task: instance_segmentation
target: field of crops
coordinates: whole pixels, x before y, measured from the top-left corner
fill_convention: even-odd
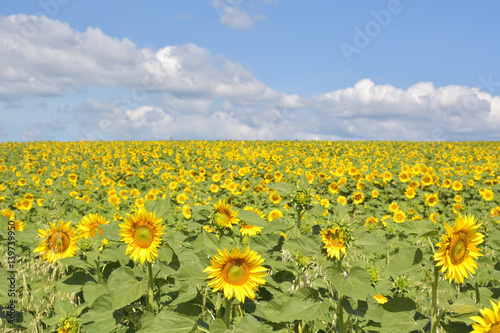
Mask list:
[[[500,142],[411,142],[197,141],[101,142],[56,142],[0,143],[0,253],[3,259],[0,274],[0,331],[5,332],[263,332],[500,332]]]

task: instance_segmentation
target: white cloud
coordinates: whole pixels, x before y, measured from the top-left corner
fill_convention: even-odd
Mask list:
[[[226,7],[220,20],[224,24],[237,29],[247,29],[254,25],[254,21],[247,12],[239,10],[239,7]]]
[[[68,138],[75,139],[244,139],[351,139],[434,140],[500,139],[500,98],[474,88],[455,85],[435,87],[432,82],[420,82],[406,89],[377,84],[369,79],[363,79],[350,87],[308,98],[295,94],[285,94],[268,86],[256,78],[248,68],[221,55],[214,55],[208,50],[193,44],[171,45],[156,50],[138,48],[128,39],[118,40],[95,28],[89,28],[82,32],[75,31],[66,23],[42,17],[14,15],[0,18],[0,99],[4,103],[4,111],[10,105],[23,105],[23,101],[31,95],[44,96],[61,95],[95,86],[120,88],[127,92],[118,100],[89,100],[80,105],[74,105],[44,123],[26,123],[26,128],[15,136],[14,140],[27,140]],[[0,141],[5,137],[6,122],[4,118],[0,130]]]
[[[71,90],[80,90],[90,86],[108,86],[173,92],[171,93],[204,95],[213,98],[242,98],[267,100],[280,98],[282,94],[271,89],[252,75],[245,67],[222,56],[216,56],[206,49],[192,44],[177,46],[166,46],[156,51],[149,49],[139,49],[128,39],[119,40],[108,36],[96,28],[89,28],[82,32],[73,31],[69,24],[43,17],[37,17],[20,14],[7,17],[0,17],[0,92],[0,97],[9,98],[21,97],[27,94],[44,95],[61,95]],[[25,33],[25,26],[36,27],[37,34],[33,36]]]

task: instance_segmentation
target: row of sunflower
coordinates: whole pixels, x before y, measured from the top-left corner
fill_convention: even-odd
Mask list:
[[[500,238],[497,221],[500,214],[497,143],[308,142],[183,142],[112,142],[3,144],[0,157],[0,209],[6,220],[16,221],[19,261],[19,318],[18,329],[103,332],[125,329],[147,332],[168,329],[183,331],[224,331],[229,328],[246,331],[401,331],[487,331],[498,326],[498,304],[490,301],[498,300]],[[73,229],[66,220],[80,221]],[[482,317],[474,316],[483,306]],[[2,321],[6,328],[16,330]]]

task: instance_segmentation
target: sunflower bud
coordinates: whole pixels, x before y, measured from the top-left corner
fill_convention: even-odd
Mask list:
[[[403,276],[400,276],[395,279],[393,283],[397,293],[400,294],[407,293],[410,289],[411,285],[411,281],[407,278]]]
[[[312,201],[312,197],[308,190],[302,188],[298,188],[293,194],[292,202],[298,207],[303,210],[307,209],[310,206]]]
[[[81,252],[87,252],[92,250],[93,248],[93,242],[91,239],[87,238],[83,238],[79,240],[77,244],[78,247]]]

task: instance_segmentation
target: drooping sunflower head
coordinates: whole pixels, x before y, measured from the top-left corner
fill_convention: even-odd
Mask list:
[[[458,283],[462,283],[464,278],[468,278],[468,272],[475,275],[475,269],[477,266],[475,259],[483,255],[476,246],[483,242],[484,235],[475,231],[482,225],[477,223],[473,215],[467,216],[458,215],[453,228],[446,223],[444,223],[447,233],[442,235],[442,241],[437,244],[440,248],[434,255],[434,260],[437,261],[437,266],[442,266],[441,272],[446,272],[445,277],[451,282],[452,278]]]
[[[109,223],[102,215],[98,214],[90,214],[83,217],[79,224],[77,226],[79,233],[81,238],[85,238],[88,237],[93,238],[98,231],[102,237],[103,231],[99,227],[99,225],[104,225]]]
[[[340,255],[341,251],[346,256],[346,250],[345,246],[346,240],[346,236],[341,228],[339,226],[321,231],[321,237],[324,245],[323,248],[327,250],[327,255],[332,258],[336,258],[340,261]]]
[[[54,262],[60,259],[74,256],[77,252],[76,240],[78,239],[76,234],[75,229],[70,227],[71,222],[66,223],[62,220],[60,220],[58,226],[54,223],[50,223],[50,228],[46,229],[38,229],[38,236],[42,239],[39,245],[33,252],[40,252],[42,261],[45,259],[51,262]]]
[[[234,211],[230,205],[219,199],[218,203],[214,204],[214,209],[215,211],[212,218],[214,225],[220,228],[227,228],[232,229],[232,224],[237,224],[239,220],[237,216],[238,216],[237,211]]]
[[[486,308],[481,309],[480,312],[482,316],[476,316],[469,318],[477,322],[472,324],[474,330],[470,333],[500,333],[500,301],[496,304],[490,300],[491,306],[492,304],[492,309]]]
[[[222,289],[227,300],[235,297],[243,304],[246,296],[253,300],[255,296],[254,290],[257,290],[258,286],[266,283],[263,277],[267,276],[266,268],[262,266],[264,259],[254,251],[250,250],[248,246],[244,251],[235,247],[229,252],[225,247],[224,251],[219,249],[217,255],[210,259],[210,265],[203,271],[208,273],[211,280],[208,285],[213,288],[213,293]]]
[[[119,225],[122,229],[119,235],[123,237],[121,240],[127,243],[126,254],[130,254],[131,258],[135,261],[139,259],[143,264],[145,260],[150,262],[158,256],[157,248],[161,243],[161,239],[165,225],[160,224],[162,220],[160,217],[156,217],[154,212],[149,212],[142,208],[132,214],[128,214],[128,217],[124,219],[124,223]]]

